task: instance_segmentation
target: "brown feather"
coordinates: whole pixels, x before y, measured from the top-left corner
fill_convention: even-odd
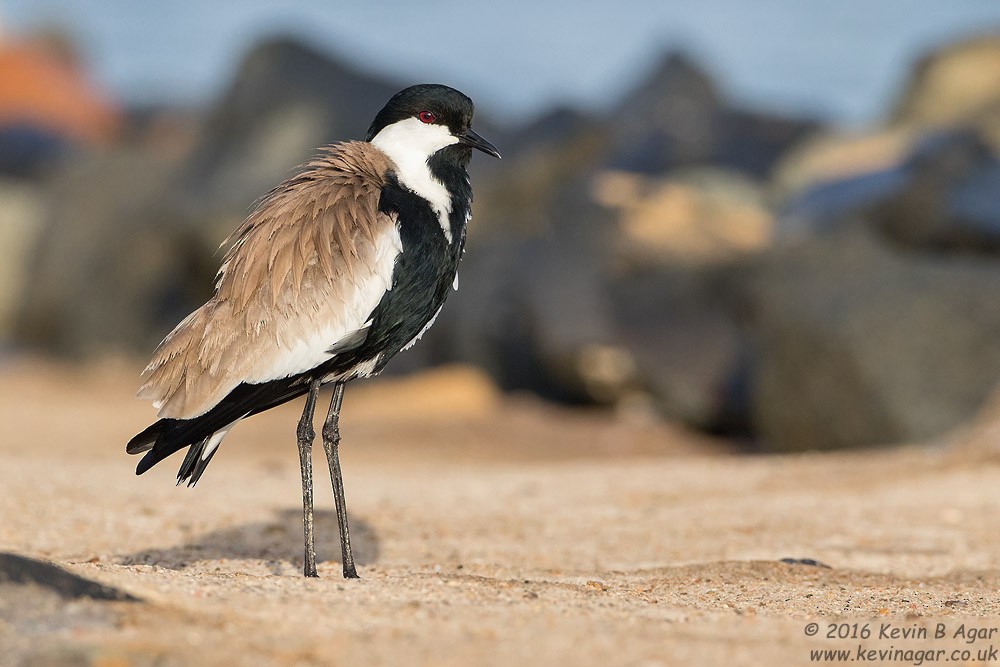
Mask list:
[[[378,212],[378,202],[386,171],[392,168],[392,162],[380,151],[364,141],[332,145],[297,174],[271,191],[225,242],[230,246],[223,259],[215,291],[209,301],[182,321],[159,345],[144,373],[139,395],[158,404],[160,417],[191,418],[208,411],[242,381],[262,381],[281,354],[287,354],[305,336],[328,327],[347,329],[362,324],[345,320],[345,305],[352,301],[358,281],[382,281],[374,240],[393,230],[396,220]]]

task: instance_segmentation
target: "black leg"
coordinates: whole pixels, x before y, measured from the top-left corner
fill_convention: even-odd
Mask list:
[[[343,570],[343,578],[358,578],[351,548],[344,489],[339,458],[339,445],[340,441],[339,424],[339,414],[342,404],[344,389],[344,383],[338,381],[334,386],[331,404],[322,432],[324,446],[329,466],[336,506],[341,542]]]
[[[312,445],[315,435],[314,427],[312,422],[317,398],[321,382],[317,379],[312,382],[306,400],[305,406],[297,428],[297,435],[300,463],[303,498],[303,518],[305,547],[304,562],[304,577],[317,577],[314,535],[314,509],[312,467]]]

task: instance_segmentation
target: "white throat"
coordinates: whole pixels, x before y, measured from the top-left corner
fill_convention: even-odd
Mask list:
[[[428,165],[429,158],[438,151],[459,141],[446,126],[423,123],[416,118],[408,118],[386,126],[371,140],[372,144],[384,152],[396,165],[396,173],[401,184],[428,201],[438,218],[440,225],[449,244],[453,241],[450,224],[451,198],[443,183],[432,175]]]

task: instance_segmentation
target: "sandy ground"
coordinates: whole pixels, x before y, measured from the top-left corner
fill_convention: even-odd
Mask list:
[[[152,419],[152,408],[132,398],[136,368],[120,363],[84,370],[23,361],[0,368],[0,550],[48,560],[70,572],[126,591],[141,602],[109,602],[59,597],[45,585],[0,583],[0,665],[581,665],[768,665],[855,662],[890,664],[999,664],[1000,627],[1000,462],[978,448],[901,446],[875,453],[754,457],[665,425],[552,407],[527,398],[502,398],[474,372],[456,369],[349,388],[345,399],[342,456],[360,580],[342,580],[332,498],[321,453],[316,457],[320,580],[302,578],[300,493],[294,435],[299,403],[257,417],[233,430],[197,488],[175,487],[176,458],[137,479],[123,443]],[[847,650],[843,659],[816,660],[810,650]],[[830,566],[782,563],[782,558],[811,559]]]

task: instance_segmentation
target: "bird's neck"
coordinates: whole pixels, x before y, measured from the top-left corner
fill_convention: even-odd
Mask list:
[[[467,221],[471,202],[471,185],[466,167],[471,157],[471,149],[463,146],[451,145],[439,149],[428,155],[402,142],[392,140],[395,135],[391,132],[382,131],[370,142],[384,152],[393,162],[395,176],[400,185],[413,192],[427,202],[437,218],[448,245],[455,245],[457,241],[464,238],[464,227]]]
[[[464,245],[465,229],[471,214],[472,191],[470,178],[466,167],[471,157],[471,148],[454,144],[438,151],[427,160],[427,167],[432,177],[443,185],[450,199],[447,216],[448,222],[446,236],[450,244],[460,249]],[[446,225],[442,219],[442,228]]]

